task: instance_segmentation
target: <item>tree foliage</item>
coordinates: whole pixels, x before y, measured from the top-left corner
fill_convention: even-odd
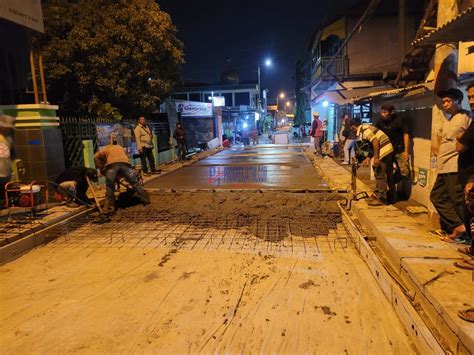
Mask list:
[[[45,34],[37,36],[34,40],[35,47],[42,49],[50,101],[61,105],[64,110],[86,112],[104,115],[115,115],[120,114],[130,116],[155,110],[159,101],[172,91],[180,79],[180,70],[184,55],[182,43],[176,37],[177,30],[168,14],[160,10],[159,5],[153,0],[50,0],[44,2],[43,10],[45,25]]]
[[[298,60],[296,66],[296,73],[295,77],[296,81],[296,111],[295,116],[294,123],[300,125],[304,125],[306,122],[305,111],[309,109],[309,103],[308,96],[303,90],[305,84],[306,72],[305,74],[304,63],[300,60]]]

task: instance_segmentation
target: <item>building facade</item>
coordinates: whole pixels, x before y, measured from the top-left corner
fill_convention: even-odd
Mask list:
[[[365,122],[371,122],[373,114],[371,102],[359,102],[353,106],[353,99],[364,95],[374,90],[374,87],[380,89],[388,89],[397,76],[402,59],[400,57],[400,42],[405,48],[409,43],[409,39],[415,35],[417,18],[415,8],[420,1],[411,2],[410,12],[405,15],[405,38],[400,41],[399,24],[400,19],[397,13],[393,13],[388,0],[387,4],[381,4],[372,16],[361,18],[367,4],[363,3],[348,11],[347,15],[330,22],[323,28],[315,32],[310,42],[311,69],[310,100],[312,112],[317,111],[323,119],[328,119],[328,140],[337,140],[337,134],[339,127],[338,117],[346,113]]]

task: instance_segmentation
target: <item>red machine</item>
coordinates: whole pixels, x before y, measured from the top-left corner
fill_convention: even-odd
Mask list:
[[[22,183],[18,181],[10,181],[5,186],[5,192],[6,208],[15,207],[28,207],[33,208],[42,203],[48,203],[48,198],[49,198],[47,182],[42,183],[34,181],[29,184]]]

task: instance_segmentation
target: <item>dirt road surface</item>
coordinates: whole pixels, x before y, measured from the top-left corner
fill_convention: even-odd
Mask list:
[[[150,207],[137,206],[119,211],[110,223],[96,225],[90,216],[55,231],[58,239],[0,267],[0,342],[3,353],[208,353],[212,352],[287,353],[407,354],[416,352],[396,316],[348,238],[334,207],[336,198],[329,194],[220,193],[209,194],[156,194]],[[324,228],[316,227],[314,211],[323,212]],[[182,210],[185,205],[194,207]]]

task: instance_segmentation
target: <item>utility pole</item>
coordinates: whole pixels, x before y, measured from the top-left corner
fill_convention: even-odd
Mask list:
[[[406,0],[399,0],[399,35],[400,57],[400,65],[402,64],[405,58],[406,54]]]
[[[257,111],[261,112],[261,81],[260,66],[258,66],[258,94],[257,107]]]

